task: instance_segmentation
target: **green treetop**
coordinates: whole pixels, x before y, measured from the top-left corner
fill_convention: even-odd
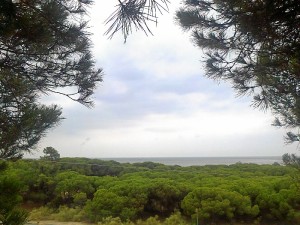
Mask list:
[[[55,161],[60,159],[60,155],[58,151],[55,148],[51,147],[47,147],[43,149],[44,156],[42,157],[41,158],[41,159],[46,160]]]

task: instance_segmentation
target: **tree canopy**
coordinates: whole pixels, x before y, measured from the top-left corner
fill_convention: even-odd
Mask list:
[[[44,156],[40,157],[41,159],[46,160],[55,161],[60,159],[60,155],[58,151],[55,148],[51,147],[47,147],[43,149]]]
[[[86,7],[93,2],[89,0],[50,0],[46,1],[36,0],[22,0],[18,1],[8,0],[3,0],[0,6],[0,158],[6,158],[21,157],[25,151],[31,151],[48,129],[58,124],[61,119],[61,108],[55,105],[47,106],[39,103],[39,98],[42,94],[57,93],[65,96],[86,106],[92,106],[93,103],[90,98],[98,83],[102,81],[101,75],[102,69],[95,69],[95,63],[91,54],[91,44],[87,30],[86,11]]]
[[[265,110],[269,108],[275,117],[274,125],[280,127],[299,128],[300,122],[299,84],[300,64],[299,56],[300,52],[300,4],[298,0],[283,1],[279,0],[245,1],[227,0],[223,1],[217,0],[185,0],[182,7],[176,12],[176,19],[182,28],[187,31],[192,31],[192,39],[195,45],[203,49],[206,55],[206,76],[216,80],[225,80],[231,82],[232,86],[239,95],[253,95],[253,106]],[[148,23],[152,21],[157,22],[157,12],[168,11],[169,1],[159,0],[120,0],[116,10],[105,22],[110,25],[106,33],[111,38],[118,30],[123,33],[125,41],[128,35],[132,32],[132,28],[143,30],[146,34],[151,33]],[[288,144],[300,140],[300,135],[288,132],[285,139]]]
[[[55,163],[48,160],[25,159],[14,162],[7,162],[7,170],[0,174],[0,190],[5,194],[0,196],[0,221],[2,220],[1,215],[8,215],[6,210],[13,208],[18,212],[20,203],[28,209],[35,208],[30,214],[29,220],[47,220],[92,222],[100,225],[109,224],[140,225],[144,224],[167,225],[179,225],[195,224],[197,218],[201,224],[299,224],[300,217],[299,212],[300,199],[299,185],[299,170],[293,166],[244,164],[240,163],[229,165],[212,165],[183,167],[176,165],[167,165],[152,163],[153,167],[148,167],[142,164],[118,163],[114,161],[106,161],[98,159],[80,158],[61,158]],[[187,221],[168,221],[174,212],[180,213]],[[111,224],[103,221],[112,217],[117,217],[122,220]],[[100,168],[104,168],[101,174],[91,168],[96,165]],[[140,221],[158,215],[155,221]],[[114,168],[121,168],[120,173],[115,173]],[[12,181],[16,182],[12,188],[8,188]]]
[[[276,118],[274,125],[282,127],[296,128],[300,126],[300,91],[299,87],[300,71],[300,2],[296,0],[285,1],[277,0],[247,1],[225,0],[186,0],[183,7],[176,12],[176,19],[183,29],[191,32],[192,39],[195,45],[203,49],[206,54],[206,76],[216,80],[225,80],[230,82],[239,95],[253,95],[253,106],[263,109],[270,109]],[[299,135],[288,133],[286,142],[299,141]]]

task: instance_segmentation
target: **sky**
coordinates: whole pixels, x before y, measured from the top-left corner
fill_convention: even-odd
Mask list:
[[[173,0],[170,8],[170,12],[160,16],[158,25],[151,27],[154,35],[147,36],[141,32],[134,33],[130,35],[125,45],[122,35],[118,34],[110,40],[103,35],[108,26],[103,23],[113,10],[117,0],[111,1],[98,1],[89,9],[90,23],[93,45],[93,51],[97,66],[104,69],[104,82],[99,85],[93,97],[95,105],[92,109],[87,108],[62,96],[52,95],[42,99],[47,104],[57,104],[63,107],[63,114],[64,120],[55,128],[49,131],[33,153],[26,157],[40,157],[44,147],[51,146],[58,150],[62,157],[83,157],[102,158],[125,157],[185,157],[280,156],[286,153],[297,153],[297,145],[285,145],[283,138],[286,130],[276,128],[271,125],[273,118],[270,113],[260,111],[251,107],[251,97],[237,97],[229,83],[213,81],[205,77],[205,71],[203,63],[204,57],[202,50],[194,46],[188,33],[184,33],[174,20],[174,11],[180,7],[180,0]]]

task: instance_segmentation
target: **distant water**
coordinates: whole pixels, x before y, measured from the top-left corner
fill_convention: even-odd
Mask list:
[[[151,161],[152,162],[159,163],[167,165],[177,165],[185,167],[186,166],[191,166],[196,165],[194,166],[213,165],[228,165],[238,163],[238,162],[243,163],[252,163],[261,165],[262,164],[270,164],[277,163],[282,164],[282,160],[281,156],[267,156],[265,157],[168,157],[150,158],[152,157],[146,158],[102,158],[100,159],[107,160],[113,160],[122,163],[130,163],[147,162]]]

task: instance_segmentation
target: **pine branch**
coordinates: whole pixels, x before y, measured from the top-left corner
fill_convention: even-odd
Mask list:
[[[149,23],[157,23],[158,14],[163,14],[163,12],[168,12],[168,8],[169,2],[168,0],[131,0],[118,0],[119,4],[116,5],[116,10],[105,20],[105,24],[109,27],[103,35],[107,35],[110,40],[116,33],[120,31],[123,35],[125,43],[130,34],[132,34],[133,30],[137,31],[142,30],[147,37],[149,34],[153,35],[149,27]]]

